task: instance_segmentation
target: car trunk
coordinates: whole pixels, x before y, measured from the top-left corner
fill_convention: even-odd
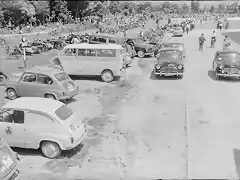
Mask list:
[[[12,151],[10,147],[4,143],[3,143],[2,139],[0,142],[0,179],[2,179],[10,173],[14,169],[17,164],[17,158],[16,154]]]
[[[77,91],[77,87],[75,85],[73,81],[66,73],[62,72],[63,73],[60,73],[56,75],[55,74],[55,78],[59,81],[59,83],[67,93],[67,95],[71,95],[71,94],[76,92]]]

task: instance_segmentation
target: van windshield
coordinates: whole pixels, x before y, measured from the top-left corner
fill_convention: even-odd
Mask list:
[[[55,74],[54,77],[59,81],[63,81],[69,79],[69,77],[66,73],[62,72],[62,73]]]
[[[64,105],[63,105],[55,111],[55,113],[60,119],[64,121],[65,120],[66,120],[70,117],[72,116],[73,112],[68,106]]]

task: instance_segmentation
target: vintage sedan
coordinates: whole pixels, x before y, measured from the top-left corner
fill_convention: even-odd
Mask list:
[[[170,48],[162,48],[157,56],[157,62],[154,67],[154,69],[153,71],[156,77],[159,76],[174,76],[183,77],[184,71],[184,59],[182,53],[183,52],[178,49]]]
[[[51,67],[45,66],[36,66],[32,68],[27,70],[22,73],[18,74],[14,78],[10,78],[5,84],[6,88],[7,97],[12,100],[18,97],[42,97],[54,99],[59,100],[66,100],[70,99],[78,94],[78,87],[74,83],[72,79],[64,72],[62,70]]]
[[[59,101],[38,97],[23,97],[7,102],[0,110],[0,137],[3,137],[9,145],[11,147],[17,147],[29,149],[41,149],[43,155],[49,158],[55,158],[59,156],[63,150],[69,150],[74,148],[81,144],[83,140],[87,133],[86,127],[83,122],[81,118],[66,105]]]
[[[222,77],[233,77],[240,78],[240,53],[236,51],[226,50],[221,50],[223,51],[218,51],[216,52],[212,67],[213,68],[213,72],[215,76],[216,80],[217,80]]]
[[[19,160],[20,160],[17,153],[13,151],[5,141],[4,139],[0,138],[0,179],[3,180],[15,180],[18,178],[19,172],[18,167],[19,169]]]
[[[182,27],[175,27],[173,32],[173,36],[183,36],[183,31]]]
[[[128,42],[130,39],[134,44],[134,48],[138,57],[140,58],[144,58],[146,56],[154,56],[155,45],[151,44],[147,44],[143,42],[142,42],[136,38],[128,38]]]

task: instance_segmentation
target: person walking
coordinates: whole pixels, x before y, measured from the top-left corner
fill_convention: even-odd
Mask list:
[[[199,51],[203,51],[203,47],[204,43],[206,40],[203,33],[202,34],[199,38]]]
[[[227,37],[229,36],[225,36],[223,43],[223,50],[229,50],[229,48],[231,45],[230,39]]]
[[[213,32],[211,39],[211,48],[214,48],[215,47],[216,37],[216,31],[214,29]]]

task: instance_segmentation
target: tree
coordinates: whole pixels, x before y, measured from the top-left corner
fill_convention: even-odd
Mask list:
[[[216,9],[214,5],[211,6],[209,11],[211,12],[209,13],[215,13],[216,11]]]
[[[172,7],[171,8],[173,13],[180,13],[181,12],[179,4],[172,4]]]
[[[120,3],[117,1],[110,1],[109,8],[109,10],[111,14],[120,13],[122,12],[122,10],[120,6]]]
[[[49,1],[33,1],[31,2],[34,7],[35,7],[36,15],[41,21],[43,23],[45,23],[46,16],[47,17],[51,16],[50,15],[50,6]]]
[[[58,20],[58,21],[63,22],[67,22],[71,16],[71,12],[68,10],[67,1],[61,0],[55,1],[55,3],[56,3],[53,8],[56,14],[56,16]]]
[[[184,3],[181,8],[182,13],[185,14],[189,13],[190,9],[190,7],[186,4]]]
[[[84,15],[86,9],[87,9],[89,2],[90,1],[84,1],[74,0],[72,1],[67,1],[68,5],[68,9],[72,12],[71,13],[74,17],[75,18],[82,18]]]
[[[197,1],[191,1],[191,11],[195,13],[199,13],[200,9],[200,3]]]
[[[225,13],[226,9],[224,3],[223,5],[222,3],[218,5],[218,10],[217,8],[218,13]]]

